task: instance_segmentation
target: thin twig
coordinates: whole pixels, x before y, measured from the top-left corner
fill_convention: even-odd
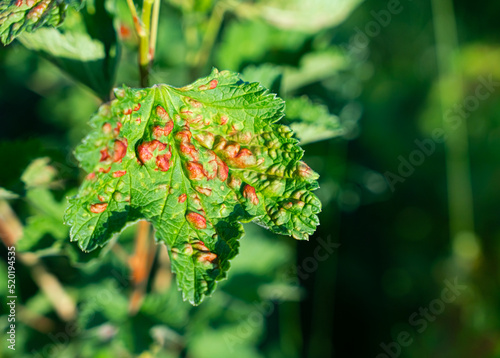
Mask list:
[[[16,258],[23,264],[29,268],[33,279],[51,303],[54,309],[60,318],[66,321],[72,320],[76,315],[76,306],[72,298],[68,295],[63,286],[59,281],[56,276],[49,272],[38,256],[32,253],[17,253]],[[6,246],[14,246],[23,235],[23,228],[21,223],[17,216],[6,201],[0,200],[0,238]]]
[[[37,313],[31,310],[25,306],[21,304],[16,304],[16,308],[18,309],[17,315],[19,316],[19,320],[24,324],[44,334],[52,333],[56,328],[56,323],[51,319]]]
[[[156,274],[153,281],[153,289],[157,292],[166,292],[170,287],[172,279],[171,268],[170,260],[169,259],[167,247],[164,245],[159,245],[158,250],[159,250],[158,259],[158,267],[156,271]]]
[[[129,256],[127,252],[119,243],[115,242],[111,248],[111,252],[118,258],[120,262],[124,264],[128,264]]]
[[[139,221],[136,233],[134,255],[129,259],[129,263],[132,273],[132,277],[133,291],[130,299],[129,310],[130,314],[135,314],[140,309],[144,296],[149,276],[156,251],[156,244],[153,239],[151,229],[151,224],[146,221]]]
[[[220,29],[223,20],[224,14],[227,10],[226,6],[222,2],[218,2],[215,6],[210,17],[200,48],[195,57],[194,63],[197,68],[199,68],[205,65],[208,59]]]
[[[42,291],[52,304],[59,317],[66,321],[70,321],[76,317],[76,307],[74,301],[67,293],[55,275],[49,272],[39,258],[34,253],[23,253],[20,260],[26,265],[30,266],[32,278],[35,281]]]
[[[4,243],[7,247],[14,246],[18,239],[22,238],[23,231],[23,227],[21,223],[8,203],[4,200],[0,200],[0,237]]]

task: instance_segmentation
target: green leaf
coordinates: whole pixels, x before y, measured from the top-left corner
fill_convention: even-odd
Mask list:
[[[319,141],[341,136],[345,131],[337,116],[330,114],[326,106],[314,103],[305,96],[303,97],[292,98],[286,100],[286,118],[291,128],[296,132],[301,144],[304,144]]]
[[[59,25],[63,22],[68,4],[72,5],[76,8],[81,7],[82,0],[7,0],[0,2],[0,40],[5,45],[10,43],[18,36],[25,32],[33,32],[42,27],[54,27]]]
[[[262,21],[233,21],[228,24],[227,29],[224,30],[221,42],[216,53],[216,59],[218,66],[237,71],[241,70],[243,66],[249,63],[258,63],[264,60],[284,61],[292,53],[300,52],[308,38],[308,35],[297,31],[286,31],[277,29]]]
[[[316,0],[312,1],[294,0],[261,0],[256,3],[261,4],[261,15],[264,19],[278,28],[300,30],[309,33],[314,33],[326,28],[337,25],[344,21],[351,13],[363,0]]]
[[[39,249],[41,249],[40,244],[45,235],[50,235],[60,243],[64,239],[67,237],[68,232],[67,227],[61,225],[61,219],[58,220],[52,217],[39,214],[28,218],[24,228],[22,237],[17,244],[17,248],[19,252],[26,252],[28,251],[33,252]],[[53,245],[56,242],[52,242]]]
[[[301,58],[299,68],[287,67],[284,72],[282,83],[282,92],[288,94],[300,88],[325,79],[332,76],[336,75],[342,71],[348,69],[350,65],[347,55],[338,48],[330,48],[327,50],[318,51],[307,53]]]
[[[85,252],[104,245],[129,223],[144,219],[153,223],[158,240],[167,244],[179,287],[190,302],[196,305],[214,290],[216,281],[223,279],[229,267],[229,260],[238,253],[238,240],[243,234],[242,222],[253,221],[279,234],[290,235],[297,239],[305,239],[316,230],[321,203],[311,191],[318,188],[316,173],[300,160],[303,152],[289,127],[275,123],[283,116],[283,101],[256,83],[245,83],[234,73],[214,70],[211,75],[180,89],[161,84],[147,89],[115,89],[117,99],[103,105],[91,120],[92,132],[75,151],[83,169],[90,173],[84,181],[77,196],[71,198],[64,221],[71,226],[70,236]]]
[[[38,158],[32,161],[23,173],[21,179],[25,184],[27,189],[38,187],[47,187],[53,182],[54,178],[57,174],[55,168],[49,165],[50,159],[49,157],[41,157],[43,158]]]
[[[112,23],[112,19],[104,8],[104,2],[99,1],[90,9],[85,8],[80,12],[74,12],[68,13],[68,18],[60,28],[44,28],[34,33],[26,33],[19,37],[19,41],[27,48],[38,53],[49,60],[76,80],[90,88],[103,100],[108,100],[114,83],[120,50],[117,42],[116,33]]]
[[[63,217],[66,205],[65,200],[56,201],[53,194],[48,188],[56,186],[57,182],[53,180],[58,174],[54,166],[50,165],[50,157],[42,157],[34,160],[29,164],[21,176],[21,180],[24,182],[26,190],[26,200],[29,204],[30,210],[33,215],[28,217],[23,231],[23,235],[17,244],[17,248],[20,252],[24,252],[28,251],[32,252],[51,247],[59,246],[68,235],[68,227],[63,224]],[[48,240],[45,239],[47,235]]]
[[[259,82],[265,87],[271,90],[271,91],[279,93],[281,85],[282,75],[284,70],[281,66],[277,66],[269,63],[267,63],[257,66],[252,65],[245,67],[242,73],[242,78],[250,82]]]

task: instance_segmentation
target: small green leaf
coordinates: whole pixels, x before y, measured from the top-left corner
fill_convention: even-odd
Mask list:
[[[90,9],[85,8],[80,12],[69,12],[66,22],[59,28],[44,28],[32,33],[24,33],[18,40],[27,48],[40,54],[78,81],[91,89],[103,100],[109,100],[110,93],[114,83],[120,50],[111,17],[104,8],[104,2],[98,2]]]
[[[59,25],[63,22],[68,4],[78,8],[81,6],[82,0],[7,0],[0,2],[0,40],[5,45],[10,43],[18,36],[25,32],[33,32],[41,27],[54,27]]]
[[[269,89],[274,92],[279,93],[282,77],[283,71],[283,67],[268,63],[266,63],[258,66],[251,65],[246,67],[245,68],[242,73],[242,78],[250,82],[259,82],[265,87]]]
[[[54,248],[59,247],[68,236],[68,227],[62,223],[66,204],[63,199],[61,202],[56,201],[51,191],[44,188],[35,188],[27,191],[26,198],[34,214],[27,218],[22,237],[18,242],[18,251],[23,252],[29,251],[32,252],[50,247]],[[48,234],[50,240],[43,240]]]
[[[71,225],[70,236],[86,252],[104,245],[129,223],[145,218],[154,224],[157,239],[167,244],[179,287],[191,303],[198,304],[215,289],[216,282],[224,278],[229,267],[229,261],[238,253],[238,240],[243,234],[242,222],[253,221],[277,233],[305,239],[316,230],[321,204],[312,191],[318,188],[316,173],[300,160],[303,152],[289,127],[275,123],[283,116],[284,102],[256,83],[245,83],[234,73],[214,70],[211,75],[183,88],[158,85],[144,89],[119,88],[115,90],[117,99],[103,105],[91,120],[93,130],[76,150],[76,155],[82,166],[89,174],[84,181],[77,196],[71,198],[65,217],[66,224]]]
[[[66,226],[61,225],[61,219],[56,219],[52,217],[40,214],[38,214],[28,218],[25,225],[22,238],[17,242],[17,248],[19,252],[26,252],[28,251],[33,252],[40,248],[40,242],[46,234],[51,236],[59,242],[59,243],[67,237],[68,231]]]
[[[68,227],[63,224],[63,218],[66,205],[65,200],[57,201],[54,197],[53,193],[48,189],[56,184],[54,180],[58,173],[54,166],[50,166],[50,157],[42,157],[34,160],[30,163],[21,176],[26,188],[26,195],[25,199],[29,203],[30,209],[33,215],[27,218],[22,237],[17,244],[17,248],[20,252],[24,252],[28,251],[33,252],[50,247],[60,246],[63,240],[67,238],[68,234]],[[50,240],[44,240],[47,236]]]
[[[301,144],[309,143],[328,139],[340,136],[345,132],[337,116],[330,114],[326,106],[314,103],[306,97],[299,97],[286,100],[286,119],[292,129],[296,132]]]
[[[21,179],[25,184],[27,189],[38,187],[47,187],[53,182],[54,178],[57,174],[55,168],[49,165],[50,159],[49,157],[41,157],[43,158],[38,158],[32,161],[23,173]]]
[[[345,53],[338,48],[333,47],[326,50],[311,52],[307,53],[302,57],[298,68],[289,67],[285,68],[281,85],[282,94],[288,95],[292,92],[303,87],[319,81],[322,81],[330,77],[338,74],[345,70],[349,69],[349,59]]]

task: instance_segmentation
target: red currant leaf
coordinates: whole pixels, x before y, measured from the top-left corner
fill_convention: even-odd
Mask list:
[[[71,5],[76,8],[80,8],[82,4],[82,0],[7,0],[5,1],[0,1],[0,40],[4,45],[8,44],[24,32],[32,32],[43,26],[54,27],[60,25],[63,21],[68,5]]]
[[[156,229],[156,238],[167,245],[179,286],[187,300],[196,305],[213,292],[216,282],[224,278],[229,267],[229,261],[238,253],[238,240],[243,234],[242,222],[254,221],[276,233],[290,235],[298,239],[307,239],[316,229],[321,204],[312,191],[318,187],[316,173],[300,160],[303,154],[290,128],[275,123],[283,116],[284,102],[256,83],[245,83],[234,73],[214,70],[211,75],[183,88],[158,85],[144,89],[119,88],[115,92],[117,99],[102,106],[91,121],[93,130],[76,150],[76,156],[88,174],[77,196],[71,198],[65,220],[71,227],[70,236],[85,252],[104,245],[129,223],[142,219],[150,221]]]

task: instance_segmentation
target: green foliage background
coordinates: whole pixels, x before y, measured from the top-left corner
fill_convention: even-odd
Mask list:
[[[304,145],[306,162],[320,174],[320,189],[316,192],[323,205],[319,228],[308,242],[296,242],[289,238],[270,234],[254,224],[245,224],[246,234],[228,276],[211,298],[196,308],[183,301],[164,261],[156,257],[143,306],[134,317],[128,314],[131,285],[129,267],[118,251],[109,249],[87,256],[68,240],[68,227],[61,224],[67,196],[72,195],[83,176],[71,152],[89,130],[88,120],[114,85],[139,86],[136,45],[125,1],[89,2],[79,15],[69,14],[63,27],[66,41],[82,43],[79,53],[64,54],[61,49],[36,48],[36,36],[51,36],[38,31],[0,50],[0,186],[20,196],[7,201],[25,227],[17,251],[34,253],[63,286],[79,312],[73,319],[64,320],[36,282],[34,270],[17,262],[17,345],[14,354],[6,346],[7,265],[0,260],[0,297],[2,303],[0,356],[29,357],[375,357],[385,353],[381,345],[396,342],[401,331],[409,331],[413,343],[400,349],[399,357],[500,357],[499,209],[500,98],[496,88],[458,127],[467,128],[468,152],[463,142],[435,143],[435,151],[392,191],[383,174],[390,172],[398,175],[398,165],[418,148],[414,141],[431,138],[434,130],[443,126],[442,111],[453,110],[475,92],[483,77],[500,82],[498,32],[499,4],[490,0],[479,5],[460,0],[453,1],[455,13],[444,13],[456,21],[459,47],[445,71],[453,68],[464,82],[440,98],[443,70],[438,67],[435,30],[438,21],[429,1],[399,1],[402,11],[392,15],[376,36],[366,35],[379,13],[388,8],[390,1],[252,1],[162,1],[157,57],[151,72],[151,82],[181,86],[209,73],[212,67],[241,72],[244,79],[263,83],[287,101],[287,122],[296,130]],[[453,205],[468,193],[449,199],[450,187],[464,180],[460,175],[448,175],[450,146],[460,152],[462,161],[470,160],[473,232],[449,232],[454,220],[464,223],[471,219],[454,214]],[[467,288],[419,333],[408,318],[440,297],[446,281],[456,279]],[[129,227],[117,242],[127,252],[133,252],[135,227]],[[337,244],[324,259],[318,259],[318,250],[328,241]],[[353,49],[361,31],[369,39]],[[217,22],[217,14],[224,10],[224,20]],[[8,252],[2,244],[0,251],[4,259]],[[83,28],[89,34],[85,39],[79,35]]]

